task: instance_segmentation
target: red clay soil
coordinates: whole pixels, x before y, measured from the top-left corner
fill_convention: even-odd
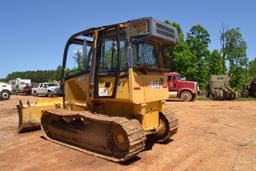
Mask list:
[[[127,163],[121,164],[115,163],[83,153],[45,140],[42,136],[41,131],[19,134],[16,133],[17,123],[18,118],[16,110],[16,105],[19,99],[29,99],[33,101],[37,98],[28,96],[12,96],[10,100],[6,101],[0,101],[0,170],[154,170],[223,170],[238,170],[256,170],[256,101],[236,102],[211,101],[179,102],[167,102],[167,107],[175,112],[179,118],[180,126],[177,135],[173,136],[172,140],[166,144],[147,144],[146,150],[142,152],[135,158]]]

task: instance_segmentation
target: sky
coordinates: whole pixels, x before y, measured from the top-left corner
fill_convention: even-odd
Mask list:
[[[0,78],[4,78],[9,73],[15,71],[38,70],[46,70],[55,69],[62,61],[63,49],[68,38],[73,34],[91,27],[112,24],[142,17],[151,16],[163,21],[167,19],[178,23],[182,26],[184,33],[188,32],[193,25],[199,24],[206,28],[211,36],[210,50],[220,49],[220,44],[219,37],[222,23],[229,28],[234,28],[239,27],[243,37],[247,44],[247,55],[250,60],[256,58],[256,7],[256,1],[250,0],[195,0],[191,1],[180,0],[176,1],[166,0],[131,0],[127,1],[117,0],[96,0],[92,1],[80,0],[21,0],[2,0],[0,3]]]

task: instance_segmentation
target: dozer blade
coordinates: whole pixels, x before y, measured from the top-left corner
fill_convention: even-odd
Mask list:
[[[40,98],[36,103],[32,104],[31,105],[29,101],[25,104],[24,105],[20,99],[18,106],[17,104],[18,114],[19,119],[18,122],[18,127],[17,132],[19,133],[36,130],[40,129],[40,124],[41,120],[42,110],[52,109],[57,108],[61,108],[62,106],[62,97],[57,97],[59,98]]]
[[[41,118],[41,128],[46,138],[51,141],[86,153],[110,160],[116,162],[120,162],[125,161],[135,156],[144,149],[145,143],[145,138],[144,131],[141,125],[138,120],[132,119],[127,119],[123,117],[112,117],[104,115],[99,114],[95,114],[88,111],[71,111],[64,109],[51,109],[49,110],[43,111],[43,114]]]

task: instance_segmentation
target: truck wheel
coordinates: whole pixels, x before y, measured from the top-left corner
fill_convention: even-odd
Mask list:
[[[47,96],[49,97],[53,97],[53,93],[50,91],[48,91]]]
[[[241,93],[241,97],[246,98],[250,97],[249,96],[249,92],[247,90],[243,90]]]
[[[180,94],[182,95],[180,96],[182,101],[183,101],[187,102],[192,100],[192,94],[188,91],[184,91]]]
[[[197,95],[195,94],[193,94],[192,97],[191,101],[194,101],[196,99]]]
[[[34,91],[33,94],[33,96],[38,96],[38,95],[36,91]]]
[[[221,90],[217,91],[218,96],[218,100],[225,100],[225,95],[224,97],[225,92],[222,91],[224,90]],[[227,94],[226,93],[226,95],[227,95]]]
[[[214,100],[218,100],[218,96],[216,90],[213,95],[213,98]]]
[[[254,90],[253,95],[256,99],[256,91],[255,92]]]
[[[0,99],[4,100],[8,100],[10,97],[11,93],[9,91],[3,90],[0,95]]]
[[[206,95],[207,98],[210,98],[211,94],[209,91],[208,91]]]
[[[168,136],[169,129],[169,125],[168,121],[165,116],[161,113],[159,115],[159,124],[157,133],[154,134],[149,137],[152,138],[153,141],[158,142],[164,142],[166,137]]]
[[[236,99],[236,95],[235,92],[231,92],[230,95],[230,100],[235,100]]]
[[[232,92],[229,92],[223,91],[223,100],[231,100],[232,99],[231,95],[232,97]]]

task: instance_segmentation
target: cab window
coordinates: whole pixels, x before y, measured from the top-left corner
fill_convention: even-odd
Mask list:
[[[71,78],[74,76],[76,76],[82,74],[87,73],[90,71],[92,55],[92,51],[93,49],[91,44],[85,42],[88,41],[88,42],[93,41],[90,39],[86,40],[88,39],[82,40],[84,39],[77,39],[80,40],[80,44],[79,44],[75,42],[69,45],[67,56],[66,66],[65,73],[65,77],[66,79]]]
[[[138,43],[136,44],[135,45],[135,51],[136,63],[139,64],[156,66],[157,64],[157,55],[154,45],[152,45],[148,43]]]
[[[162,47],[162,51],[163,59],[164,68],[170,70],[172,63],[172,54],[173,48],[171,47]]]
[[[178,77],[175,79],[180,80],[180,75],[175,76]]]
[[[109,31],[104,33],[103,34],[103,38],[101,48],[101,53],[99,61],[99,72],[114,72],[116,69],[117,65],[116,46],[117,48],[116,33],[115,31]],[[120,45],[119,43],[120,49],[120,70],[123,70],[125,66],[125,63],[127,63],[126,54],[125,32],[126,31],[122,30],[121,29],[120,34],[120,41],[119,39]]]
[[[176,76],[174,75],[170,75],[172,76],[169,76],[168,80],[176,80]]]

